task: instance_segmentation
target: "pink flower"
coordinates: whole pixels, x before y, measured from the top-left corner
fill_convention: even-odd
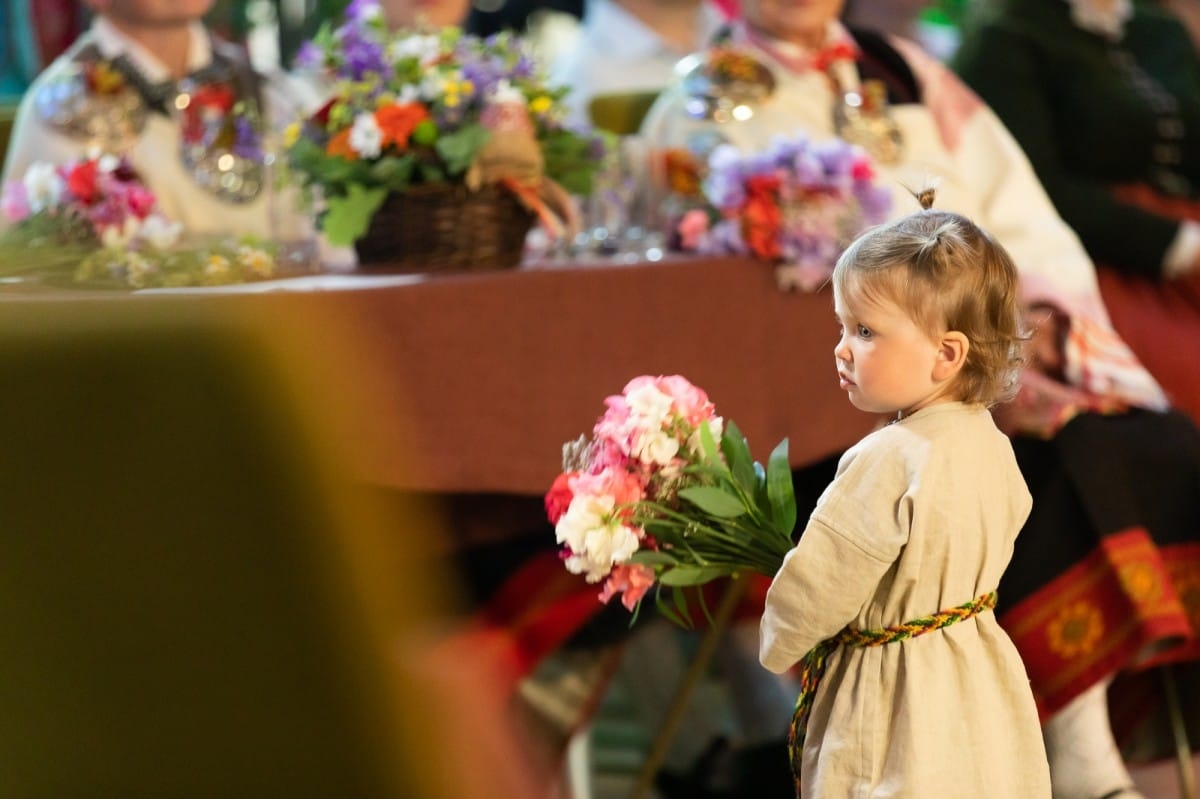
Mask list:
[[[0,196],[0,213],[8,220],[12,222],[19,222],[27,218],[31,214],[26,190],[23,181],[11,181],[6,183]]]
[[[638,475],[627,470],[614,468],[606,468],[598,473],[590,474],[578,474],[568,478],[567,484],[573,495],[587,494],[592,495],[603,495],[612,497],[616,507],[629,506],[644,498],[644,486]]]
[[[618,593],[622,593],[622,603],[630,612],[634,609],[654,583],[655,575],[652,569],[642,564],[625,564],[614,567],[599,597],[601,602],[606,604]]]
[[[156,197],[143,184],[128,185],[125,200],[131,212],[140,219],[144,219],[153,211],[156,204]]]
[[[701,209],[692,209],[685,213],[677,226],[677,230],[680,236],[680,246],[685,250],[691,251],[699,249],[709,228],[709,215]]]
[[[697,426],[700,422],[713,418],[715,411],[715,406],[709,401],[706,392],[691,383],[679,374],[657,378],[658,388],[673,399],[676,412],[687,421],[690,426]]]

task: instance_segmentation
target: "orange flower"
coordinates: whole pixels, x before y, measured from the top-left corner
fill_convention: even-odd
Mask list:
[[[346,128],[334,135],[327,144],[326,149],[327,154],[333,156],[339,156],[348,160],[358,160],[358,155],[350,145],[349,141],[351,133],[351,128]]]
[[[700,164],[695,156],[685,149],[676,148],[667,151],[664,156],[664,163],[667,182],[672,192],[687,197],[699,196],[701,188]]]
[[[374,114],[375,120],[382,132],[382,147],[393,145],[402,150],[407,147],[409,138],[417,125],[428,118],[428,113],[423,105],[416,103],[405,103],[401,104],[391,104],[377,109]]]
[[[747,246],[755,256],[764,260],[773,261],[782,255],[779,238],[782,227],[782,214],[778,203],[779,179],[772,176],[753,176],[746,180],[747,199],[741,210],[742,218],[742,236]]]

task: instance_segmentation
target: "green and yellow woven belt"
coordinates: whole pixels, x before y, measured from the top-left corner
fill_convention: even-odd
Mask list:
[[[960,606],[879,630],[858,630],[847,627],[835,636],[820,642],[801,659],[799,677],[800,691],[789,731],[788,742],[792,771],[796,786],[796,795],[800,795],[801,758],[804,740],[816,690],[825,671],[828,658],[841,644],[856,648],[877,646],[913,638],[950,625],[996,607],[997,593],[993,591]]]

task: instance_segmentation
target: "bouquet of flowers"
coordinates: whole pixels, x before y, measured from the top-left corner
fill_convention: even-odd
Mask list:
[[[689,621],[682,593],[675,590],[669,605],[661,589],[694,586],[747,570],[773,576],[791,547],[796,510],[785,439],[770,455],[765,469],[751,458],[748,445],[735,424],[719,417],[704,391],[677,376],[639,376],[628,383],[622,394],[606,398],[607,410],[596,423],[590,440],[585,437],[564,446],[564,467],[544,499],[567,569],[594,583],[604,582],[599,599],[604,602],[621,593],[623,605],[634,611],[648,591],[655,586],[659,608],[678,621]]]
[[[270,277],[275,271],[275,260],[271,250],[249,241],[216,242],[197,248],[180,248],[182,227],[158,212],[156,198],[125,159],[110,155],[94,155],[58,165],[35,161],[20,180],[7,182],[0,194],[0,211],[11,226],[0,238],[0,276],[35,274],[44,279],[135,288],[159,286],[216,285]]]
[[[571,216],[568,194],[587,195],[604,146],[599,137],[564,127],[563,88],[551,89],[519,38],[505,33],[482,39],[452,27],[433,32],[388,29],[376,0],[352,0],[339,27],[326,26],[298,54],[297,65],[316,73],[329,84],[331,97],[319,110],[288,127],[284,141],[292,171],[305,186],[319,188],[323,196],[321,228],[331,243],[346,245],[365,235],[372,217],[389,193],[402,193],[419,184],[464,184],[473,190],[488,184],[503,184],[546,221]]]
[[[838,256],[855,236],[886,219],[891,205],[890,192],[875,182],[874,168],[864,150],[839,139],[816,143],[801,134],[790,138],[776,137],[766,151],[744,154],[731,145],[718,145],[711,153],[702,187],[707,207],[687,211],[676,226],[681,249],[708,254],[749,254],[775,265],[780,288],[818,289],[829,277]]]

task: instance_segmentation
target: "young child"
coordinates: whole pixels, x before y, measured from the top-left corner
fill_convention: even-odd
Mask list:
[[[783,672],[800,662],[801,694],[793,723],[792,757],[798,792],[805,798],[867,796],[954,799],[1047,799],[1051,794],[1048,766],[1033,696],[1020,656],[992,613],[996,588],[1032,502],[1007,438],[997,429],[987,408],[1015,392],[1021,349],[1016,270],[1007,252],[977,225],[954,213],[929,210],[931,192],[921,197],[924,210],[870,231],[852,244],[836,265],[832,284],[841,336],[834,352],[840,384],[858,409],[896,416],[845,453],[798,543],[785,559],[769,590],[761,626],[760,661],[770,671]]]

